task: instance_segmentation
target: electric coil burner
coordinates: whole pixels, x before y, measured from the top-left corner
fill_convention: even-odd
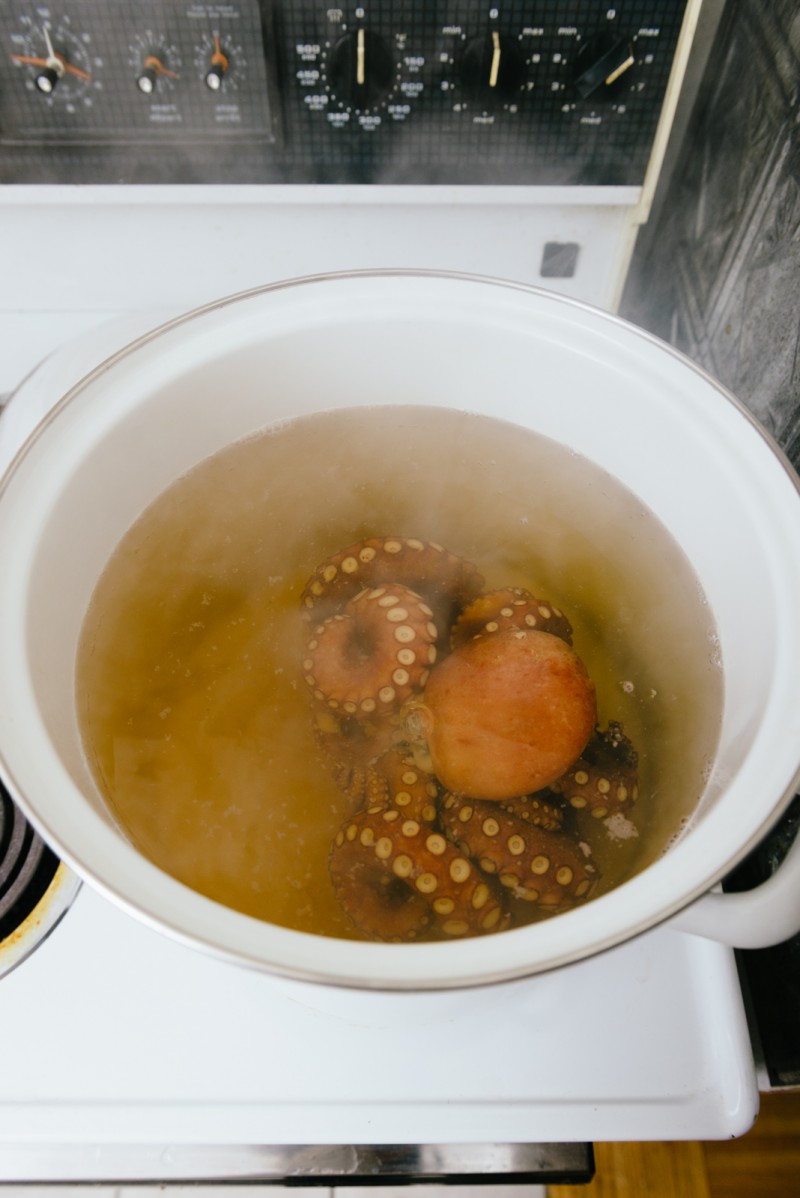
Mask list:
[[[53,878],[58,867],[58,859],[29,825],[6,791],[0,787],[0,941],[12,935],[35,909]]]
[[[0,783],[0,976],[9,971],[33,950],[53,928],[69,905],[79,884],[61,864],[58,858],[31,826]]]

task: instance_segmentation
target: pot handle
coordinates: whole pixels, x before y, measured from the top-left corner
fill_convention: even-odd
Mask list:
[[[800,932],[800,834],[798,834],[780,865],[768,879],[749,891],[732,893],[712,892],[706,894],[666,922],[665,926],[721,942],[733,948],[748,949],[766,948],[783,942]]]

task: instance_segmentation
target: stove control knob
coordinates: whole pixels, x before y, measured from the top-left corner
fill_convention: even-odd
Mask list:
[[[600,33],[588,39],[576,55],[572,82],[579,95],[586,100],[590,97],[596,99],[613,95],[617,81],[634,65],[635,59],[630,39],[609,33]]]
[[[158,77],[158,73],[154,66],[149,64],[146,59],[142,69],[136,80],[137,88],[144,94],[150,95],[156,90]]]
[[[45,65],[34,75],[34,84],[37,90],[45,95],[50,95],[54,92],[63,73],[54,67]]]
[[[516,96],[524,80],[525,62],[518,43],[512,38],[493,30],[489,35],[470,40],[465,47],[460,66],[461,81],[468,99],[488,106],[507,102]]]
[[[54,92],[60,80],[68,69],[68,64],[64,56],[55,52],[49,31],[49,27],[46,23],[41,27],[46,50],[46,57],[28,56],[12,56],[13,60],[21,63],[25,63],[38,68],[34,77],[34,85],[39,92],[49,96]],[[70,71],[76,71],[75,67],[69,67]]]
[[[205,86],[214,93],[220,91],[231,66],[230,59],[221,46],[219,35],[213,34],[213,48],[209,60],[209,65],[204,78]]]
[[[390,47],[382,36],[360,27],[342,36],[333,46],[330,53],[327,72],[330,89],[337,100],[362,111],[376,106],[389,94],[395,81],[396,67]]]
[[[148,54],[144,57],[141,70],[136,79],[136,85],[143,94],[150,95],[156,91],[160,81],[166,79],[175,80],[177,77],[176,73],[168,68],[162,55],[154,54]]]

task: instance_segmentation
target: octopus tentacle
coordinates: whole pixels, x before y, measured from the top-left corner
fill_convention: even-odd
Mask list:
[[[399,808],[406,817],[433,824],[437,816],[439,789],[435,778],[429,773],[420,769],[412,755],[402,747],[396,747],[381,756],[367,771],[365,797],[368,805]]]
[[[595,818],[600,819],[629,809],[638,799],[638,756],[619,721],[611,721],[604,733],[598,730],[588,743],[581,756],[562,778],[551,785],[552,790],[562,796],[571,807],[578,810],[585,810]]]
[[[474,637],[488,635],[509,628],[533,629],[555,635],[572,645],[572,627],[566,616],[548,600],[536,597],[528,590],[510,586],[480,595],[464,608],[451,629],[451,647],[455,649]]]
[[[422,595],[434,611],[442,626],[449,626],[455,613],[479,593],[483,586],[483,578],[475,565],[435,543],[413,538],[389,536],[369,538],[342,550],[319,564],[301,593],[301,608],[307,618],[324,618],[341,608],[358,591],[388,582],[401,583]]]
[[[505,915],[501,897],[492,879],[488,879],[436,829],[435,781],[417,769],[412,760],[395,750],[371,770],[371,797],[376,800],[343,824],[333,841],[329,865],[332,882],[340,904],[356,925],[369,936],[384,940],[412,940],[423,930],[437,930],[449,938],[497,931]]]
[[[534,827],[500,809],[498,804],[448,792],[442,803],[440,817],[446,832],[464,854],[474,858],[488,875],[494,875],[515,897],[532,903],[551,912],[563,910],[588,897],[600,877],[589,855],[573,838],[562,832],[550,832]]]
[[[548,831],[559,831],[564,824],[565,812],[563,805],[555,805],[552,800],[553,796],[550,791],[540,791],[533,794],[520,796],[498,802],[500,808],[531,826],[541,828]]]
[[[374,721],[356,720],[349,716],[315,705],[313,712],[313,727],[314,737],[333,779],[339,788],[359,807],[366,800],[369,774],[372,764],[403,738],[403,732],[399,725],[389,720]]]
[[[331,878],[340,904],[357,926],[368,935],[385,940],[414,938],[422,929],[434,925],[449,938],[497,931],[505,913],[491,882],[439,832],[424,829],[418,821],[401,819],[395,808],[379,809],[365,809],[346,822],[335,839],[330,858]],[[393,814],[398,814],[397,822],[385,822]]]
[[[397,711],[412,696],[424,687],[437,654],[435,643],[438,635],[431,609],[418,594],[401,584],[387,584],[360,591],[348,601],[341,612],[314,626],[307,646],[303,666],[305,680],[317,701],[353,717],[372,720]]]

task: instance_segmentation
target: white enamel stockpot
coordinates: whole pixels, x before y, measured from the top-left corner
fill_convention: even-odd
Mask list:
[[[441,989],[529,975],[589,956],[663,922],[745,946],[777,942],[800,928],[800,855],[796,850],[770,882],[746,897],[707,893],[767,832],[796,791],[800,762],[800,500],[792,470],[736,400],[681,355],[613,316],[527,286],[487,279],[422,272],[364,272],[294,280],[235,296],[164,324],[106,360],[61,399],[34,431],[5,474],[0,495],[0,759],[7,784],[32,823],[75,871],[121,907],[183,941],[285,976],[366,988]],[[525,929],[446,944],[391,945],[343,941],[285,930],[218,905],[162,873],[133,848],[106,810],[84,761],[75,717],[74,674],[78,634],[96,580],[120,537],[150,501],[187,468],[236,439],[275,422],[326,408],[413,402],[485,413],[532,428],[582,454],[619,479],[661,519],[692,563],[717,622],[723,664],[725,713],[712,776],[715,794],[672,849],[619,888],[582,907]]]

